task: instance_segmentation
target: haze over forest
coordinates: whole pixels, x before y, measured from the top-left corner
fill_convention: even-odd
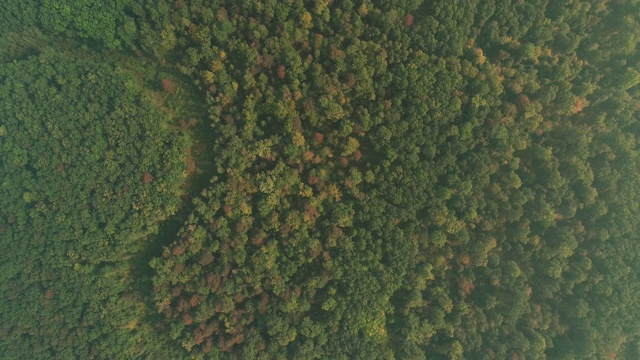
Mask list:
[[[640,359],[640,50],[640,0],[0,0],[0,353],[4,359]]]

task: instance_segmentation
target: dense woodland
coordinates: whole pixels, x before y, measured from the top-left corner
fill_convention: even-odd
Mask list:
[[[640,218],[640,151],[637,139],[640,134],[640,0],[247,0],[0,1],[0,292],[0,357],[10,359],[515,359],[640,359]]]

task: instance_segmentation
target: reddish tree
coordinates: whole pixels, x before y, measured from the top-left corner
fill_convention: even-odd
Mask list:
[[[195,159],[193,157],[191,149],[187,149],[186,162],[186,170],[189,175],[191,175],[195,173],[197,168]]]
[[[190,309],[190,306],[188,302],[184,299],[180,299],[177,307],[177,311],[179,312],[183,312]]]
[[[180,246],[176,246],[172,251],[174,255],[179,256],[183,254],[184,254],[185,250],[184,248]]]
[[[310,161],[314,159],[315,155],[312,151],[308,150],[303,154],[303,159],[306,161]]]
[[[217,12],[217,19],[220,21],[224,21],[228,19],[228,13],[226,9],[224,8],[220,8]]]
[[[352,73],[348,73],[346,77],[346,78],[345,82],[348,87],[351,88],[356,85],[356,76]]]
[[[574,105],[571,110],[573,114],[575,114],[581,112],[584,108],[586,104],[586,101],[583,99],[578,99]]]
[[[203,333],[199,331],[196,331],[194,334],[194,341],[196,345],[197,345],[201,344],[204,340],[205,338]]]
[[[54,297],[54,293],[53,289],[47,289],[45,292],[45,298],[48,299],[48,300],[53,298]]]
[[[264,236],[260,235],[261,236],[257,236],[253,237],[251,241],[254,246],[260,247],[262,244],[264,240]]]
[[[302,132],[303,130],[302,122],[301,121],[300,117],[296,117],[293,121],[293,130],[298,132]]]
[[[347,188],[349,188],[353,187],[354,183],[353,185],[353,180],[350,178],[348,178],[344,180],[344,183]]]
[[[409,27],[413,25],[414,19],[413,15],[409,14],[407,14],[403,19],[403,25],[407,27]]]
[[[174,287],[172,290],[172,297],[176,298],[180,296],[182,292],[182,287]]]
[[[315,107],[314,101],[310,98],[308,98],[304,100],[303,105],[304,110],[309,111],[313,110]]]
[[[244,334],[241,333],[236,335],[229,341],[233,344],[236,344],[241,343],[244,339]]]
[[[214,255],[211,253],[206,253],[200,258],[199,263],[201,266],[205,266],[213,262],[214,260]]]
[[[323,249],[321,244],[318,244],[312,248],[310,254],[311,258],[314,259],[321,255],[323,250]],[[299,295],[300,294],[296,295],[299,296]]]
[[[353,157],[355,161],[359,161],[361,159],[362,155],[362,154],[359,150],[355,150],[353,154]]]
[[[303,217],[303,219],[305,222],[313,224],[317,219],[320,214],[316,207],[309,204],[308,203],[305,207],[305,211]]]
[[[213,346],[213,340],[209,338],[206,341],[206,343],[202,350],[205,354],[210,352]]]
[[[195,126],[198,124],[198,120],[193,118],[191,118],[187,120],[181,119],[179,120],[179,124],[182,130],[187,129]]]
[[[329,252],[328,251],[324,251],[323,254],[323,258],[326,262],[327,261],[331,260],[331,257]]]
[[[143,175],[143,181],[145,184],[149,184],[153,182],[154,180],[154,176],[147,172],[146,171]]]
[[[291,230],[292,230],[290,225],[285,224],[281,226],[280,230],[283,235],[285,235],[289,234]]]
[[[225,352],[230,350],[230,348],[234,345],[230,342],[225,342],[224,338],[220,338],[218,341],[217,345],[220,350],[220,351]]]
[[[211,292],[215,293],[216,292],[220,285],[221,281],[220,277],[212,273],[209,273],[207,277],[207,283],[209,286],[211,290]]]
[[[260,297],[260,301],[258,305],[258,310],[260,314],[262,314],[267,311],[267,306],[269,302],[269,298],[267,294],[266,293],[262,293]]]
[[[286,70],[284,66],[283,65],[279,65],[277,69],[277,74],[278,78],[283,79],[286,75]]]
[[[185,268],[184,264],[180,263],[179,263],[175,265],[173,270],[175,274],[181,273],[184,269]]]
[[[322,143],[324,139],[324,135],[320,133],[315,133],[314,136],[314,141],[318,144],[322,144]]]
[[[460,281],[459,285],[461,292],[465,295],[469,295],[474,288],[474,284],[468,279],[464,278]]]
[[[257,345],[256,348],[258,351],[262,351],[266,348],[266,344],[265,340],[261,339],[260,340]]]
[[[175,89],[175,84],[170,80],[165,78],[161,80],[162,85],[163,89],[166,93],[172,93]]]

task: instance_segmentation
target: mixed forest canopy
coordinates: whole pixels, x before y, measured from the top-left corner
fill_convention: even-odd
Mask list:
[[[397,0],[225,0],[0,1],[0,282],[0,357],[13,359],[126,358],[163,359],[640,359],[640,218],[640,156],[637,140],[640,130],[640,0]]]

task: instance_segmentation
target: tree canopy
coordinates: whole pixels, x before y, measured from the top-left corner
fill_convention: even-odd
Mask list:
[[[640,344],[640,282],[638,278],[640,161],[637,142],[640,87],[638,1],[508,0],[426,1],[325,0],[179,1],[156,0],[115,2],[11,3],[7,11],[23,21],[6,21],[0,54],[0,166],[0,239],[5,255],[0,283],[8,298],[0,308],[0,353],[9,357],[80,357],[258,359],[569,359],[636,358]]]
[[[141,88],[135,75],[119,67],[80,60],[48,50],[37,56],[2,65],[0,69],[0,162],[2,173],[0,192],[0,242],[3,255],[1,285],[4,298],[1,312],[3,357],[64,358],[106,356],[121,357],[123,348],[135,345],[135,334],[126,326],[142,316],[137,297],[126,277],[127,260],[137,251],[140,239],[155,231],[158,222],[174,214],[177,210],[185,166],[183,156],[187,143],[185,138],[169,130],[165,117],[152,100]]]

